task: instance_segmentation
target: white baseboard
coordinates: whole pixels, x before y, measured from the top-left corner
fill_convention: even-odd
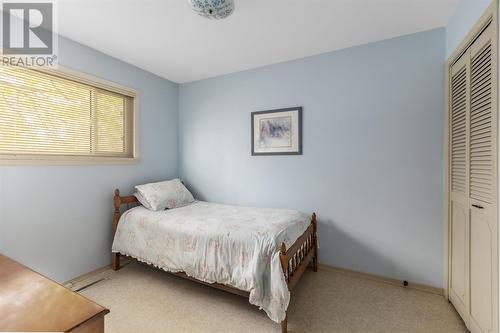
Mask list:
[[[388,284],[399,287],[413,289],[434,294],[444,296],[444,288],[438,288],[425,285],[408,281],[408,285],[404,286],[404,281],[377,275],[355,271],[349,269],[341,268],[324,264],[319,264],[319,270],[324,269],[324,270],[343,274],[348,275],[355,277],[374,281]]]
[[[444,296],[444,288],[437,288],[421,284],[408,281],[408,285],[404,286],[404,281],[377,275],[355,271],[349,269],[341,268],[320,263],[318,271],[323,270],[348,275],[354,277],[378,282],[388,284],[399,287],[412,289],[430,293],[442,296]],[[92,283],[92,277],[97,276],[106,271],[111,269],[111,265],[107,265],[74,278],[62,284],[71,289],[76,289],[81,288],[83,284]],[[122,258],[122,266],[130,263],[124,258]]]

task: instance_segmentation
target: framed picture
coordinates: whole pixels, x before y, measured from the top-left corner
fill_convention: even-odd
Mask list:
[[[252,155],[302,155],[302,107],[289,108],[255,112],[251,112]]]

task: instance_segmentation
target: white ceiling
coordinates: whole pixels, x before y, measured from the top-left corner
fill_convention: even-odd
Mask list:
[[[191,10],[186,0],[58,0],[58,22],[60,34],[175,82],[183,83],[280,62],[444,26],[453,12],[458,0],[235,0],[236,11],[229,18],[219,21],[210,20],[199,16]]]

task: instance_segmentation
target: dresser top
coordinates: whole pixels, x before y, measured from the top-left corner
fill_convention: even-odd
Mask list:
[[[109,310],[49,279],[37,273],[0,253],[0,331],[43,331],[64,332],[69,331],[80,324],[100,314],[109,312]]]

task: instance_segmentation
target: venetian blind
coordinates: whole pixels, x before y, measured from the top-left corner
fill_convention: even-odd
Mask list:
[[[467,79],[466,66],[464,66],[452,77],[451,88],[451,183],[452,191],[457,191],[465,194],[466,184],[466,116],[467,100],[466,93]]]
[[[115,157],[133,157],[132,141],[133,97],[117,93],[61,76],[45,72],[13,66],[0,66],[0,155],[53,155]]]
[[[493,203],[493,166],[492,133],[492,59],[491,44],[488,44],[482,51],[472,58],[471,65],[471,97],[470,144],[470,197],[474,199],[484,201],[488,203]]]

